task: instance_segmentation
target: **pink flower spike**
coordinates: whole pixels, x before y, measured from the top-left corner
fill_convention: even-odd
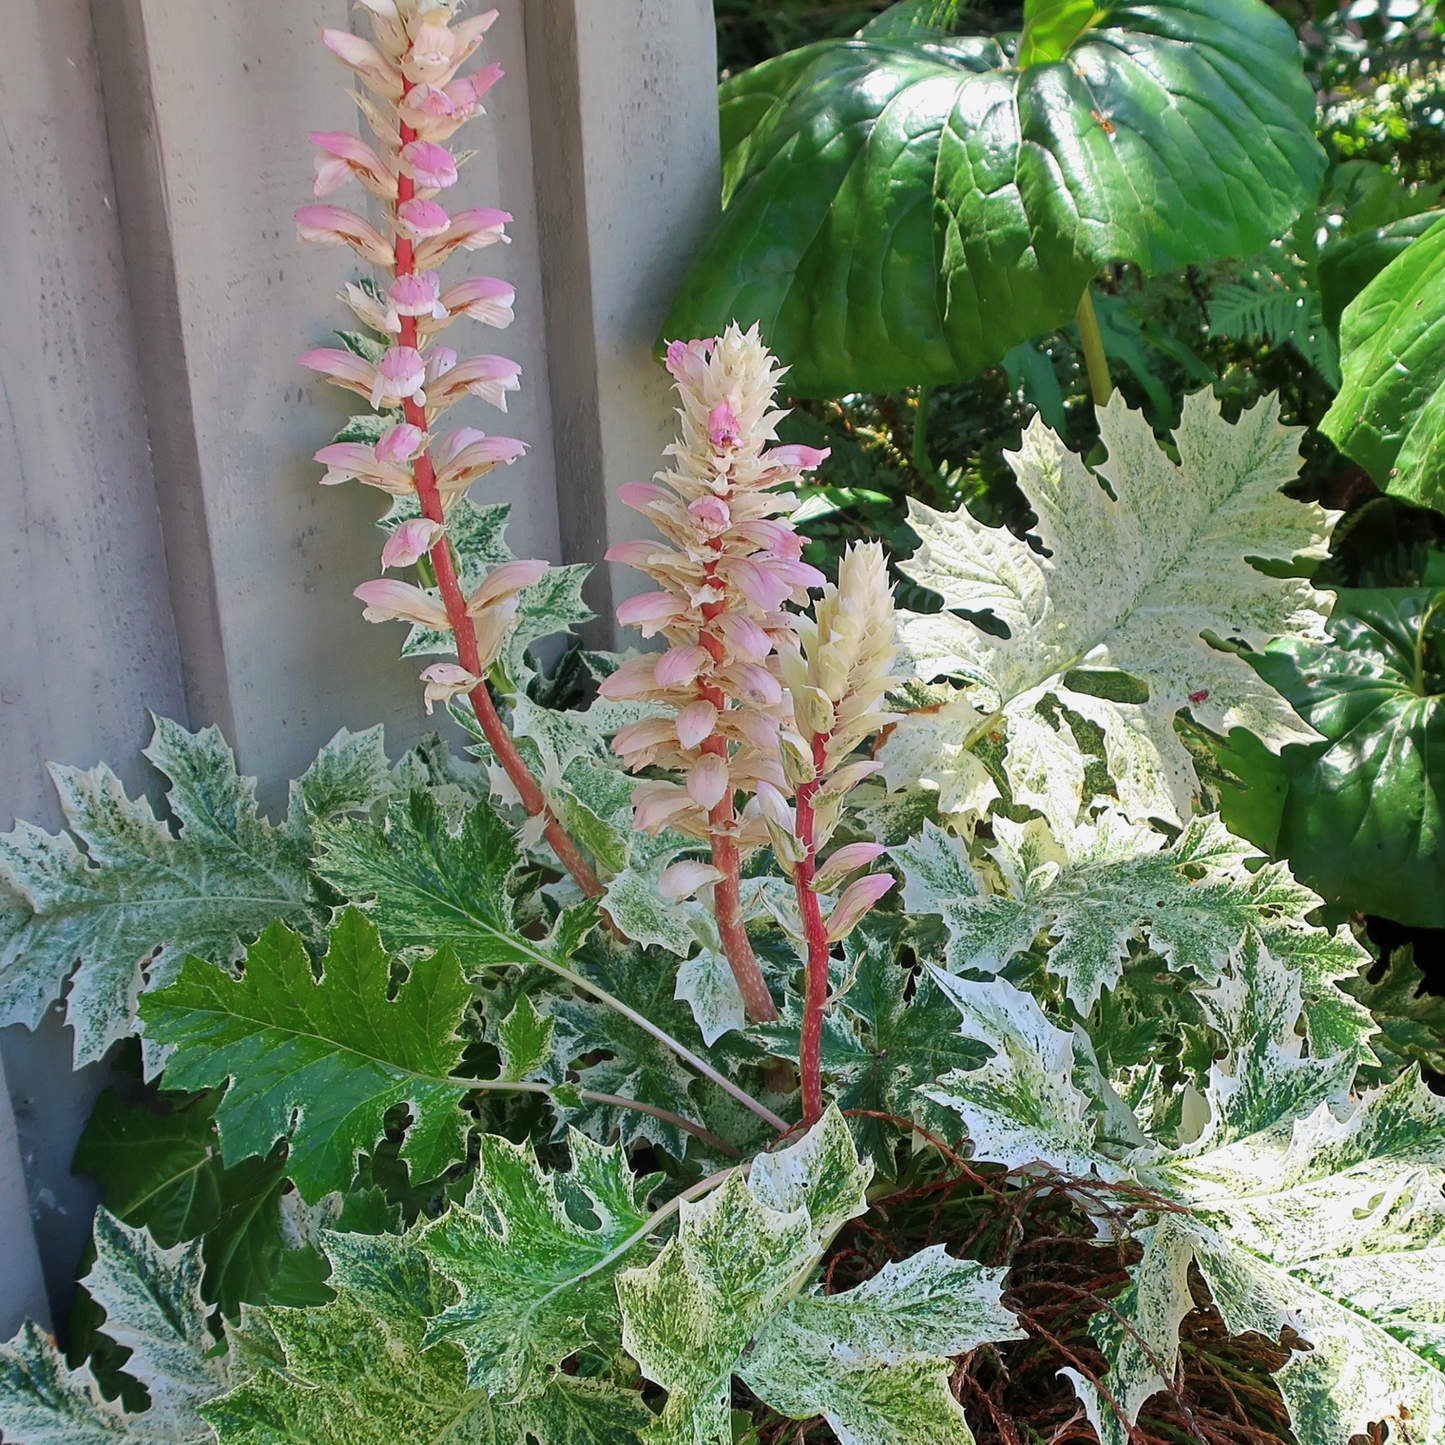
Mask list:
[[[639,568],[647,567],[657,556],[666,555],[666,549],[659,543],[643,539],[637,539],[614,544],[604,553],[604,560]]]
[[[371,90],[385,99],[394,102],[401,98],[404,88],[403,77],[393,64],[374,46],[365,40],[348,32],[331,29],[322,29],[321,34],[324,43],[345,64],[359,75]]]
[[[716,405],[709,414],[708,425],[709,440],[713,446],[721,450],[733,450],[740,444],[741,434],[738,420],[730,403],[725,400]]]
[[[638,594],[623,601],[616,610],[617,620],[624,625],[640,628],[649,637],[659,624],[664,624],[686,611],[686,602],[667,592],[651,592]]]
[[[405,109],[435,119],[453,118],[461,108],[447,89],[428,83],[419,83],[406,94]]]
[[[401,152],[403,167],[414,179],[417,185],[425,189],[440,190],[454,185],[458,178],[457,163],[451,153],[442,146],[423,140],[415,140],[405,145]]]
[[[444,605],[417,587],[394,579],[380,579],[363,583],[354,590],[354,595],[366,604],[363,616],[369,622],[396,620],[404,621],[434,630],[450,630],[450,623]]]
[[[432,406],[449,407],[467,393],[477,395],[504,412],[507,408],[506,392],[519,390],[520,367],[514,362],[499,356],[477,356],[469,358],[449,369],[435,388],[429,399]]]
[[[734,651],[749,659],[760,662],[772,652],[772,641],[762,627],[750,618],[738,613],[724,613],[715,620],[714,627]]]
[[[499,329],[510,326],[514,318],[515,288],[508,282],[492,277],[479,276],[470,278],[448,288],[440,299],[440,304],[449,315],[465,315]]]
[[[435,702],[447,702],[460,693],[470,692],[481,685],[481,680],[455,663],[439,663],[428,667],[420,675],[421,680],[426,683],[425,698],[427,713],[431,716]]]
[[[752,709],[737,709],[729,716],[729,721],[753,747],[766,754],[775,753],[778,747],[778,738],[780,727],[778,720]]]
[[[763,707],[775,707],[782,701],[781,683],[765,668],[757,664],[742,664],[731,669],[731,674],[743,694]]]
[[[457,364],[457,353],[449,347],[435,346],[426,355],[426,385],[431,386],[454,369]]]
[[[451,224],[451,219],[445,209],[436,202],[414,198],[404,202],[396,209],[398,229],[412,240],[417,241],[440,236],[448,230]]]
[[[638,785],[630,796],[634,809],[634,825],[639,831],[653,833],[672,822],[678,815],[692,812],[696,805],[683,789],[673,784],[659,781],[649,781]]]
[[[836,943],[846,938],[883,896],[893,888],[895,880],[890,874],[872,874],[856,881],[845,890],[827,921],[827,942]]]
[[[426,441],[426,433],[416,426],[403,423],[389,428],[382,434],[375,447],[375,456],[380,462],[396,465],[403,465],[412,461],[422,450]]]
[[[599,684],[599,694],[609,700],[632,700],[650,696],[656,689],[654,671],[656,660],[654,655],[650,654],[629,659]]]
[[[790,588],[805,590],[823,586],[826,581],[824,574],[818,569],[804,562],[786,557],[776,557],[760,556],[757,561],[768,567],[774,574],[788,584]]]
[[[675,721],[676,738],[682,747],[691,749],[697,747],[713,733],[718,719],[718,709],[708,700],[700,700],[686,706],[678,712]]]
[[[443,83],[450,75],[459,59],[454,60],[458,47],[458,36],[444,25],[422,24],[415,31],[410,51],[403,61],[403,72],[412,82]]]
[[[692,502],[687,509],[690,515],[706,525],[720,530],[730,526],[731,516],[729,506],[722,498],[706,494]]]
[[[668,489],[652,483],[630,482],[621,485],[616,490],[617,497],[626,505],[640,512],[645,512],[648,506],[657,501],[668,501],[673,499],[673,495]]]
[[[649,717],[624,727],[615,734],[611,744],[612,751],[622,758],[673,742],[674,736],[671,720],[664,717]]]
[[[344,208],[328,204],[302,206],[294,213],[300,242],[331,246],[351,245],[363,259],[378,265],[389,267],[395,265],[395,250],[368,221]]]
[[[445,533],[441,525],[427,518],[415,518],[401,524],[392,534],[384,546],[381,556],[383,570],[395,567],[411,566],[430,551],[433,546]]]
[[[686,781],[686,788],[689,795],[702,809],[710,811],[725,799],[731,791],[731,781],[726,760],[720,756],[710,753],[704,755],[689,771]]]
[[[818,870],[815,876],[815,887],[820,891],[827,891],[857,869],[869,866],[888,850],[881,844],[865,842],[849,844],[836,850]]]
[[[324,195],[338,188],[354,175],[373,194],[386,199],[394,199],[397,193],[397,182],[374,149],[350,132],[331,132],[313,131],[308,138],[326,153],[316,159],[315,195]]]
[[[397,277],[390,288],[388,296],[397,313],[405,316],[438,317],[448,314],[440,299],[440,277],[433,271],[401,275]]]
[[[831,454],[831,448],[818,449],[798,444],[790,444],[772,448],[762,456],[761,461],[764,466],[786,468],[790,470],[808,471],[818,468]]]
[[[455,80],[446,87],[445,93],[457,109],[469,109],[478,105],[483,96],[504,76],[505,72],[500,64],[493,62],[474,71],[469,76]]]
[[[791,593],[791,586],[780,577],[773,567],[755,559],[723,557],[718,563],[717,570],[730,585],[734,586],[749,600],[766,612],[776,612]]]
[[[494,567],[477,590],[468,599],[468,612],[474,614],[495,603],[510,597],[540,580],[548,570],[550,564],[544,560],[514,560]]]
[[[372,363],[348,351],[337,348],[318,348],[303,353],[296,359],[299,365],[324,374],[332,383],[357,392],[368,397],[376,383],[377,369]]]
[[[669,866],[658,875],[657,886],[659,894],[667,901],[676,903],[692,896],[702,887],[722,881],[724,874],[711,864],[696,860],[687,860]]]
[[[480,249],[498,242],[508,241],[503,228],[513,219],[510,213],[490,208],[474,208],[457,213],[451,220],[451,224],[443,234],[424,241],[417,249],[415,259],[418,268],[427,269],[439,264],[458,247],[469,250]]]
[[[415,396],[425,384],[425,361],[417,349],[406,347],[390,347],[385,353],[375,370],[375,378],[370,396],[371,405],[378,410],[388,410]]]
[[[669,372],[679,383],[698,385],[706,372],[707,353],[716,343],[715,338],[670,342],[666,354],[666,365]]]
[[[685,645],[672,647],[657,659],[654,671],[654,679],[657,687],[664,688],[683,686],[693,682],[700,672],[711,660],[710,655],[705,648],[697,645]]]

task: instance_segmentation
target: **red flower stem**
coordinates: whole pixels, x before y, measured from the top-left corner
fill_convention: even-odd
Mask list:
[[[740,991],[749,1017],[755,1023],[775,1021],[777,1010],[746,932],[741,901],[740,875],[741,859],[736,837],[736,820],[732,789],[708,813],[713,865],[723,876],[713,887],[713,909],[723,950]],[[699,633],[700,642],[720,665],[726,657],[722,642],[705,627]],[[726,700],[718,688],[702,683],[698,692],[721,713],[726,709]],[[727,741],[715,733],[702,744],[702,750],[728,760]],[[703,609],[704,619],[709,622],[723,611],[722,603],[709,603]]]
[[[498,714],[484,680],[468,694],[478,721],[495,756],[517,791],[529,815],[546,817],[545,837],[572,878],[588,897],[599,897],[604,888],[572,840],[551,813],[544,796]],[[430,550],[430,557],[454,637],[459,663],[468,673],[483,676],[475,629],[456,571],[450,541],[444,534]],[[414,462],[414,474],[422,515],[443,526],[445,518],[429,446]],[[414,246],[410,239],[398,236],[395,247],[397,276],[415,273]],[[429,428],[424,409],[409,397],[404,403],[405,421],[425,433]],[[402,316],[400,346],[417,349],[418,329],[416,317]],[[398,178],[398,204],[414,198],[415,181],[402,173]],[[400,133],[403,146],[417,137],[414,130],[402,124]]]
[[[829,986],[830,947],[817,893],[812,886],[817,872],[817,846],[812,801],[820,787],[826,759],[826,737],[815,737],[813,747],[816,778],[798,788],[795,802],[797,835],[804,848],[804,858],[795,865],[794,880],[807,950],[804,1010],[800,1050],[800,1067],[804,1124],[810,1126],[820,1118],[824,1109],[821,1074],[821,1037]]]

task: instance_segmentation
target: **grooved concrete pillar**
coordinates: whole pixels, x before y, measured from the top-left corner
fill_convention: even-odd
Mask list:
[[[596,561],[611,541],[649,534],[648,524],[617,501],[613,491],[624,482],[651,478],[676,427],[669,379],[652,357],[653,344],[683,275],[718,212],[720,184],[715,32],[711,0],[528,0],[526,19],[534,92],[547,103],[533,105],[532,122],[563,548],[568,561]],[[649,584],[637,572],[616,566],[594,580],[593,605],[604,615],[597,636],[611,639],[611,607]]]

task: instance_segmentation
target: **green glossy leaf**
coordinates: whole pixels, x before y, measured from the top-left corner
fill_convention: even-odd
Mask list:
[[[1439,211],[1427,211],[1404,217],[1330,243],[1321,252],[1317,266],[1322,314],[1325,324],[1337,333],[1346,308],[1372,280],[1441,219]]]
[[[922,676],[964,678],[973,708],[1009,733],[1005,770],[1019,795],[1061,827],[1071,826],[1085,803],[1082,749],[1037,711],[1048,695],[1102,730],[1106,766],[1126,812],[1136,818],[1188,819],[1200,789],[1192,759],[1174,731],[1174,716],[1186,706],[1201,725],[1221,734],[1242,725],[1275,746],[1316,737],[1240,656],[1205,639],[1237,639],[1259,650],[1281,633],[1323,636],[1325,596],[1298,577],[1273,577],[1249,564],[1247,557],[1279,561],[1322,556],[1333,518],[1319,507],[1294,502],[1279,490],[1298,473],[1298,431],[1281,426],[1275,401],[1261,402],[1229,425],[1211,395],[1188,397],[1175,437],[1178,465],[1161,449],[1146,419],[1117,396],[1098,414],[1108,461],[1097,469],[1111,490],[1037,420],[1009,461],[1036,516],[1045,555],[1003,528],[984,527],[963,508],[949,515],[912,502],[909,522],[922,544],[902,570],[917,583],[943,596],[945,612],[903,615],[902,635]],[[1068,686],[1080,669],[1120,671],[1146,685],[1147,702],[1119,701]],[[983,724],[960,716],[954,741],[977,747]],[[992,614],[1009,636],[986,631],[954,612]]]
[[[143,1105],[130,1106],[108,1090],[98,1100],[73,1158],[73,1171],[91,1175],[99,1182],[105,1207],[126,1224],[147,1229],[161,1248],[200,1238],[205,1270],[201,1288],[206,1299],[235,1319],[242,1303],[264,1302],[282,1256],[279,1209],[287,1169],[284,1150],[246,1157],[228,1168],[222,1161],[213,1118],[220,1094],[208,1093],[161,1113]]]
[[[214,1438],[197,1409],[226,1387],[228,1368],[223,1351],[215,1357],[200,1285],[203,1265],[195,1243],[162,1250],[144,1230],[133,1230],[101,1211],[95,1225],[96,1260],[84,1283],[106,1315],[105,1333],[131,1353],[125,1369],[146,1385],[151,1405],[139,1414],[128,1414],[119,1403],[106,1402],[88,1368],[68,1369],[63,1355],[39,1327],[27,1323],[11,1341],[0,1345],[0,1431],[16,1445],[177,1445]]]
[[[855,39],[813,46],[765,63],[723,85],[725,210],[722,222],[692,268],[663,330],[666,337],[716,335],[728,321],[761,322],[772,348],[793,368],[788,383],[800,395],[827,396],[957,381],[975,375],[1025,340],[1070,321],[1091,278],[1110,261],[1131,260],[1150,273],[1227,256],[1248,257],[1285,231],[1317,191],[1325,160],[1313,136],[1314,103],[1290,28],[1256,0],[1163,0],[1150,6],[1047,0],[1029,7],[1020,66],[994,40],[943,36],[910,6],[900,26],[876,22]]]
[[[280,1139],[289,1141],[286,1172],[308,1202],[352,1183],[358,1156],[376,1148],[388,1109],[405,1103],[412,1117],[402,1154],[419,1179],[433,1178],[462,1155],[467,1119],[457,1106],[472,1084],[450,1077],[460,1064],[463,1046],[456,1033],[473,994],[450,950],[412,960],[407,979],[389,996],[392,964],[366,917],[348,909],[336,921],[319,978],[298,936],[280,924],[272,925],[249,951],[240,979],[196,959],[188,960],[176,983],[145,998],[141,1011],[149,1035],[176,1048],[167,1070],[167,1082],[181,1088],[226,1087],[215,1114],[226,1159],[268,1154]]]
[[[238,775],[233,754],[216,728],[191,735],[174,722],[159,718],[146,755],[172,783],[167,797],[176,832],[143,800],[131,801],[109,767],[51,769],[72,834],[49,835],[24,822],[0,840],[0,883],[24,905],[0,931],[0,1021],[33,1027],[74,969],[66,1007],[75,1035],[76,1065],[98,1060],[116,1040],[135,1031],[135,997],[146,981],[157,987],[174,979],[187,952],[226,962],[238,957],[243,943],[277,918],[318,937],[326,916],[307,871],[312,826],[338,812],[368,808],[389,790],[379,731],[337,735],[292,791],[293,814],[284,829],[275,828],[257,814],[254,780]]]
[[[439,1272],[457,1286],[460,1297],[430,1323],[425,1342],[452,1341],[468,1359],[468,1382],[506,1400],[540,1394],[562,1360],[590,1344],[615,1345],[621,1335],[614,1282],[620,1270],[648,1257],[646,1200],[662,1176],[636,1177],[620,1148],[601,1148],[573,1130],[567,1138],[573,1166],[569,1172],[548,1174],[538,1164],[532,1146],[483,1135],[476,1184],[464,1207],[458,1205],[421,1233],[417,1246]]]
[[[1382,489],[1436,507],[1445,502],[1445,475],[1441,469],[1440,433],[1445,423],[1445,370],[1441,338],[1445,333],[1445,221],[1438,221],[1383,269],[1346,309],[1341,328],[1345,384],[1320,426],[1346,454],[1366,468]]]
[[[1278,845],[1300,876],[1326,898],[1422,927],[1445,927],[1445,670],[1441,658],[1442,616],[1427,624],[1436,590],[1342,591],[1330,627],[1333,643],[1281,638],[1254,662],[1259,670],[1329,742],[1292,776],[1283,812]]]

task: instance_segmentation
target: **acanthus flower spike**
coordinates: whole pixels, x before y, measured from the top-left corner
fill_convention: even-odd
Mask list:
[[[357,587],[368,621],[400,620],[453,636],[457,661],[435,663],[422,675],[427,706],[466,694],[499,763],[544,838],[584,892],[595,897],[603,890],[587,861],[561,827],[509,735],[483,680],[516,622],[523,589],[545,571],[546,563],[523,561],[495,568],[467,598],[444,526],[447,511],[474,481],[525,452],[522,442],[461,428],[432,450],[431,427],[439,413],[473,393],[505,410],[507,393],[518,388],[520,369],[505,358],[485,356],[459,361],[455,350],[433,344],[434,334],[464,315],[498,326],[511,322],[515,291],[492,277],[458,282],[444,292],[436,268],[458,252],[505,242],[509,213],[481,206],[451,214],[433,197],[456,184],[458,159],[444,144],[463,122],[481,112],[480,98],[502,75],[494,63],[461,74],[498,12],[454,22],[454,5],[440,0],[359,0],[371,15],[374,43],[335,29],[321,32],[325,44],[365,85],[352,95],[377,141],[373,146],[346,132],[316,132],[311,138],[322,148],[314,185],[323,196],[353,177],[382,202],[388,234],[348,209],[322,202],[296,211],[297,234],[303,242],[354,249],[363,260],[393,273],[383,286],[348,284],[343,298],[363,323],[381,335],[386,346],[377,360],[332,347],[309,350],[299,360],[335,384],[366,397],[376,410],[403,414],[373,445],[338,441],[318,452],[327,485],[354,479],[415,503],[420,513],[398,524],[383,550],[383,567],[411,566],[428,557],[435,592],[387,577]]]
[[[771,444],[780,418],[773,404],[781,370],[756,333],[732,325],[721,338],[671,343],[666,358],[680,397],[681,436],[668,451],[674,465],[651,483],[628,483],[619,498],[649,518],[665,540],[617,543],[606,556],[642,570],[662,589],[628,600],[617,610],[620,621],[667,640],[667,650],[628,661],[602,683],[603,697],[660,703],[673,714],[670,729],[641,725],[620,732],[612,745],[633,770],[646,766],[668,768],[681,782],[648,781],[634,791],[635,823],[644,832],[666,826],[709,843],[716,872],[712,901],[719,937],[750,1016],[770,1020],[776,1011],[744,927],[739,882],[742,853],[770,842],[775,825],[752,799],[787,781],[774,755],[789,708],[772,658],[778,637],[795,643],[784,604],[804,604],[823,576],[800,561],[801,544],[782,520],[797,500],[776,487],[801,480],[803,468]]]

